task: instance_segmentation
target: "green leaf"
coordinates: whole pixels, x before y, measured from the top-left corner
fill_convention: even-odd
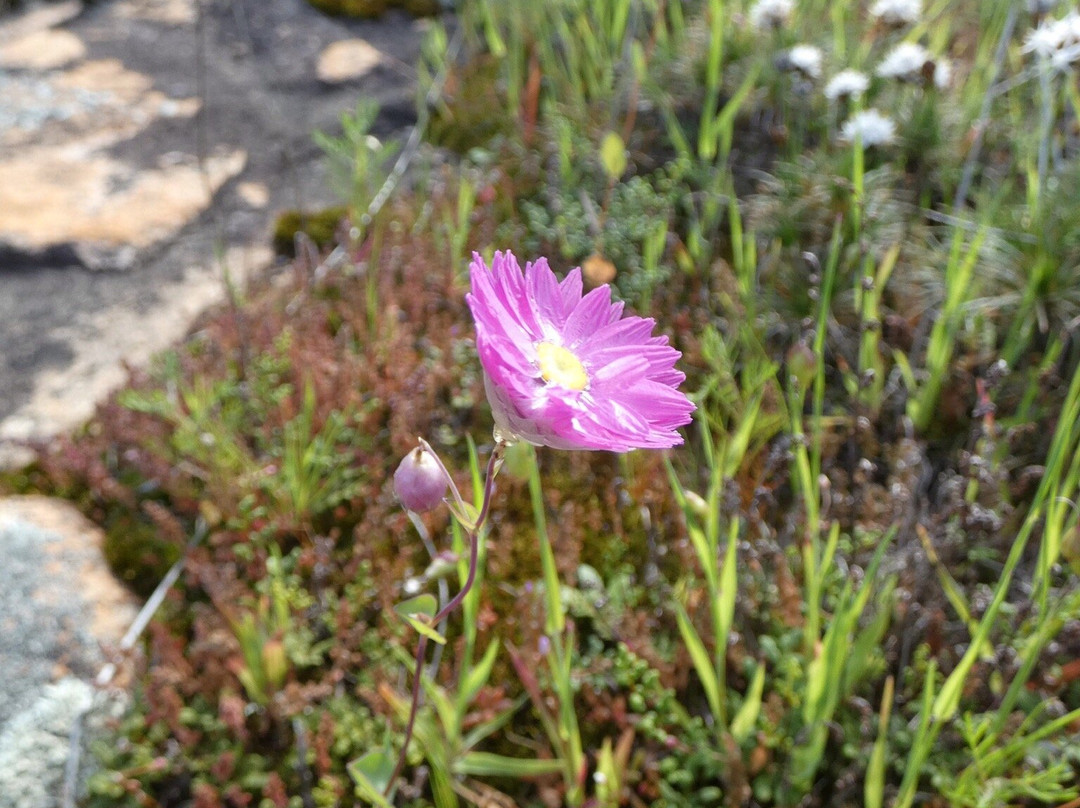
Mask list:
[[[426,593],[414,597],[395,605],[394,610],[400,615],[407,618],[422,615],[430,619],[436,615],[438,603],[434,595]]]
[[[443,732],[448,743],[456,743],[460,732],[462,720],[465,716],[458,711],[454,702],[442,687],[426,678],[421,681],[425,691],[439,716],[439,720],[442,725]]]
[[[455,772],[462,775],[479,776],[528,777],[562,772],[562,761],[558,759],[519,759],[491,753],[469,752],[457,761],[454,765]]]
[[[721,700],[718,679],[709,655],[690,619],[683,604],[676,602],[678,628],[700,679],[711,710],[714,716],[719,716],[721,709]]]
[[[396,760],[394,756],[385,750],[376,750],[368,753],[347,764],[347,769],[355,784],[355,792],[356,796],[380,808],[390,808],[390,804],[384,795],[394,771]]]
[[[621,138],[616,132],[608,132],[602,142],[600,152],[602,164],[609,178],[613,181],[618,180],[626,170],[627,166],[626,148]]]
[[[440,644],[445,644],[446,639],[430,624],[437,612],[438,603],[434,595],[425,593],[397,604],[394,609],[412,628],[422,635]]]
[[[417,618],[410,616],[404,616],[404,618],[411,627],[420,634],[441,645],[446,644],[446,638],[437,631],[434,627],[430,625],[421,618]]]
[[[888,738],[888,725],[894,691],[894,679],[890,676],[886,680],[880,708],[878,734],[873,747],[867,769],[864,788],[864,808],[882,808],[884,801],[884,785],[886,770],[886,758]]]
[[[462,747],[469,750],[509,723],[521,706],[528,700],[526,696],[522,697],[515,701],[511,707],[499,713],[492,719],[475,726],[462,738]]]
[[[734,619],[737,590],[736,559],[737,542],[739,527],[739,519],[733,519],[730,524],[728,538],[724,556],[724,565],[721,571],[719,589],[717,593],[716,632],[715,640],[718,644],[727,642]]]
[[[471,669],[465,675],[462,687],[465,704],[469,703],[486,683],[490,676],[499,646],[497,639],[490,642],[481,660]]]
[[[742,744],[754,729],[761,708],[765,674],[765,662],[760,662],[757,666],[752,680],[742,705],[731,722],[730,731],[737,743]]]

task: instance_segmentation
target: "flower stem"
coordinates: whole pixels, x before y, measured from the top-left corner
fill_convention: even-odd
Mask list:
[[[459,591],[431,620],[431,625],[437,625],[457,609],[471,590],[476,579],[478,563],[480,534],[488,517],[494,490],[494,480],[501,466],[502,459],[508,444],[498,439],[490,456],[486,470],[482,504],[474,527],[466,530],[469,544],[469,562],[466,580]],[[394,771],[387,785],[386,796],[390,795],[405,765],[408,749],[413,733],[421,699],[421,680],[428,638],[422,634],[418,640],[411,697],[410,709],[403,742]],[[451,479],[451,486],[459,505],[461,499]],[[425,448],[433,454],[442,466],[442,462],[425,442]]]

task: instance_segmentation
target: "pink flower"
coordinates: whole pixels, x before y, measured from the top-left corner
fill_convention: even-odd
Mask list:
[[[689,423],[695,407],[677,387],[686,377],[673,366],[681,354],[668,345],[667,336],[652,336],[654,320],[623,314],[623,303],[611,301],[610,286],[603,285],[582,296],[581,269],[574,269],[560,284],[543,257],[526,265],[524,275],[514,254],[496,252],[490,270],[476,253],[470,266],[471,292],[466,297],[476,323],[478,351],[498,435],[507,440],[519,440],[560,449],[583,449],[622,452],[637,448],[665,448],[683,443],[676,429]]]

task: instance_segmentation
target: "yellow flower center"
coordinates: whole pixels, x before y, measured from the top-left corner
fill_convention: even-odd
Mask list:
[[[582,390],[587,387],[589,379],[584,367],[578,358],[571,351],[552,343],[542,342],[537,345],[537,355],[540,372],[545,381],[572,390]]]

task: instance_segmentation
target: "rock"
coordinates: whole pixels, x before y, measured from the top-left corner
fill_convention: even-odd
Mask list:
[[[220,186],[243,169],[247,155],[239,150],[210,157],[201,167],[193,155],[164,156],[154,169],[137,171],[103,153],[72,143],[59,147],[21,148],[9,159],[0,161],[0,209],[6,211],[0,223],[0,239],[30,255],[63,244],[70,244],[81,265],[91,269],[129,269],[133,264],[138,251],[173,235],[190,220],[205,209]],[[28,186],[40,189],[32,198],[21,191]]]
[[[194,155],[171,152],[159,156],[154,167],[133,164],[113,156],[115,147],[135,136],[161,117],[190,118],[200,107],[190,98],[171,99],[155,89],[149,76],[127,69],[118,59],[91,60],[14,85],[7,129],[0,133],[0,145],[9,146],[0,162],[0,243],[23,258],[18,261],[9,256],[8,266],[41,264],[40,255],[67,244],[80,265],[93,269],[129,269],[139,251],[172,236],[207,207],[222,184],[243,170],[247,155],[241,150],[221,150],[200,163]],[[49,115],[34,114],[46,99],[49,103]],[[58,30],[27,35],[33,37],[63,35]]]
[[[227,299],[222,267],[228,268],[230,282],[243,286],[249,277],[268,266],[274,257],[269,246],[231,247],[223,257],[220,265],[190,265],[182,277],[161,285],[153,305],[134,307],[122,300],[109,304],[82,322],[69,324],[53,336],[71,346],[70,356],[61,367],[40,369],[31,396],[21,407],[0,423],[0,468],[18,468],[28,460],[24,443],[77,426],[92,416],[96,403],[122,384],[127,377],[126,366],[145,365],[151,357],[181,339],[201,312]]]
[[[67,677],[44,687],[31,706],[6,723],[0,730],[0,808],[59,808],[71,746],[71,731],[93,704],[94,691],[90,684],[73,677]]]
[[[120,716],[129,700],[122,690],[97,691],[92,683],[137,615],[138,605],[132,594],[115,579],[105,564],[101,549],[103,534],[68,502],[44,497],[0,498],[0,543],[5,557],[0,572],[0,677],[0,808],[60,808],[67,768],[85,773],[94,765],[85,743],[105,733],[110,721]],[[82,743],[72,747],[73,730],[78,727]],[[77,788],[85,778],[76,777],[70,785]]]
[[[37,5],[2,21],[0,25],[0,46],[4,46],[9,42],[26,35],[58,26],[75,18],[82,12],[84,6],[82,0],[67,0],[63,2],[55,2]]]
[[[47,70],[57,69],[83,58],[86,52],[85,46],[81,40],[70,32],[46,29],[28,34],[5,44],[0,49],[0,68],[14,69]]]
[[[142,20],[176,26],[194,23],[197,16],[195,4],[195,0],[131,0],[117,7],[117,14],[123,18]]]
[[[0,744],[0,808],[51,808],[58,805],[73,723],[91,706],[94,679],[110,655],[102,650],[115,649],[138,612],[135,599],[109,572],[100,549],[104,535],[69,503],[43,497],[0,498],[0,541],[5,561],[0,567]]]
[[[31,705],[0,727],[0,808],[57,808],[84,795],[87,776],[98,767],[90,747],[93,741],[110,737],[114,723],[123,716],[130,704],[130,697],[122,689],[97,690],[88,683],[75,677],[67,676],[41,688]]]
[[[38,687],[50,681],[58,668],[91,678],[105,661],[101,648],[117,645],[138,611],[137,599],[111,574],[102,552],[104,533],[67,501],[39,496],[0,498],[0,542],[5,560],[0,570],[0,669],[6,672],[0,683],[0,727],[8,720],[23,700],[23,687]]]
[[[363,39],[347,39],[330,44],[319,56],[316,71],[319,80],[329,84],[343,83],[361,78],[385,60],[383,54]]]
[[[237,194],[244,203],[253,208],[260,209],[265,208],[269,202],[270,197],[270,193],[269,189],[265,183],[248,181],[237,183]]]
[[[25,446],[76,426],[92,415],[95,404],[127,378],[126,366],[139,366],[183,336],[200,313],[225,298],[225,280],[241,289],[245,279],[272,266],[267,236],[279,211],[287,208],[322,209],[336,202],[323,153],[312,143],[312,130],[339,132],[341,113],[355,106],[358,89],[382,106],[373,135],[397,133],[416,118],[412,79],[405,71],[373,70],[356,82],[326,83],[315,74],[319,56],[329,44],[358,38],[407,63],[417,56],[424,26],[398,13],[375,22],[329,18],[301,0],[208,3],[197,0],[99,0],[31,5],[27,12],[0,17],[0,49],[36,32],[69,33],[85,45],[87,54],[56,68],[0,68],[0,364],[0,467],[18,466],[32,457]]]

